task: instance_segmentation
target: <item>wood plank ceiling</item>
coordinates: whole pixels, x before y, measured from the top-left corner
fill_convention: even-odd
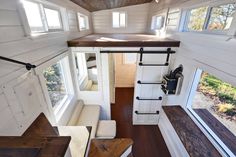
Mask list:
[[[102,10],[109,9],[117,8],[126,6],[135,5],[139,4],[148,3],[154,0],[70,0],[75,3],[83,8],[84,8],[90,11],[91,12]]]

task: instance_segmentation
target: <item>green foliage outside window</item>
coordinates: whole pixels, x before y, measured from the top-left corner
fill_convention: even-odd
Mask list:
[[[231,117],[236,116],[236,87],[232,86],[232,85],[221,80],[205,72],[203,72],[198,88],[198,91],[202,93],[206,96],[211,98],[215,103],[215,108],[218,113],[224,114]]]
[[[208,27],[209,30],[224,30],[229,29],[231,23],[233,19],[233,15],[235,12],[236,8],[236,4],[226,4],[228,5],[223,5],[215,7],[212,8],[210,17]]]
[[[198,31],[202,31],[203,29],[204,24],[206,17],[208,7],[203,7],[199,8],[191,10],[190,15],[189,23],[188,24],[188,28],[189,30]]]
[[[47,88],[49,93],[50,101],[51,99],[52,107],[53,107],[65,97],[66,93],[66,92],[65,88],[61,71],[61,68],[59,63],[58,63],[49,67],[45,70],[44,70],[43,74],[45,79]]]

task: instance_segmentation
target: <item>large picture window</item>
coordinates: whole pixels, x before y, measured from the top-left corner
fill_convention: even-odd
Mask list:
[[[70,70],[68,57],[65,57],[60,59],[56,62],[52,61],[46,65],[45,64],[42,68],[41,66],[39,71],[41,80],[43,85],[43,89],[45,94],[47,98],[48,103],[52,108],[55,114],[57,114],[66,104],[70,103],[70,102],[74,96],[74,91],[71,76]]]
[[[204,71],[199,68],[196,73],[191,93],[188,102],[188,108],[202,124],[206,128],[208,132],[213,132],[217,138],[214,139],[218,142],[223,142],[226,147],[232,152],[236,154],[236,87],[220,79],[215,76]],[[224,149],[226,148],[221,145]]]

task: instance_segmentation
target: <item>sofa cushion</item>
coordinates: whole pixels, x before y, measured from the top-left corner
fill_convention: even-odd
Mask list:
[[[100,114],[100,106],[98,105],[84,105],[82,112],[81,112],[77,122],[76,125],[83,126],[92,126],[91,137],[92,138],[94,138],[96,133],[98,123]]]
[[[78,103],[77,103],[73,113],[67,125],[69,126],[73,126],[76,125],[76,124],[78,120],[78,118],[83,108],[84,104],[82,100],[79,100]]]
[[[112,120],[100,120],[98,124],[98,126],[96,134],[96,138],[107,138],[105,139],[114,138],[116,135],[116,121]]]

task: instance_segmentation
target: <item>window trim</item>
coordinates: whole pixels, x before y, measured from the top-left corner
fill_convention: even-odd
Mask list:
[[[192,7],[187,8],[183,10],[181,15],[182,27],[180,24],[180,31],[183,32],[199,33],[208,34],[225,35],[227,35],[236,36],[236,28],[233,28],[236,23],[236,11],[233,15],[233,20],[229,29],[225,30],[208,30],[207,27],[207,23],[209,23],[210,17],[210,13],[213,7],[235,3],[236,3],[236,0],[226,0],[228,1],[220,2],[220,1],[212,3],[206,2],[199,4],[195,5]],[[204,30],[200,31],[189,30],[187,25],[188,25],[189,20],[190,16],[190,11],[194,9],[200,8],[202,7],[208,7],[207,10],[206,21],[205,19],[203,29]]]
[[[39,0],[24,0],[27,1],[32,2],[38,4],[39,6],[41,16],[42,24],[43,22],[44,31],[40,32],[32,32],[31,28],[28,21],[24,7],[22,2],[20,3],[18,3],[19,12],[23,27],[24,27],[25,35],[27,37],[36,37],[47,34],[56,33],[61,33],[68,30],[66,20],[65,18],[64,20],[65,8],[50,2]],[[44,8],[46,8],[58,11],[59,13],[59,18],[61,26],[61,29],[49,29],[48,26],[45,12]]]
[[[164,15],[153,15],[152,17],[151,26],[151,30],[162,30],[165,26],[165,22],[166,16]],[[157,28],[155,24],[157,22],[157,18],[160,17],[163,19],[161,28]]]
[[[60,8],[53,7],[49,5],[46,4],[42,4],[43,8],[43,11],[45,15],[44,14],[45,18],[46,23],[47,21],[47,25],[48,29],[47,27],[48,32],[57,32],[64,31],[64,26],[62,18],[62,13],[60,9]],[[57,29],[50,29],[48,23],[45,11],[45,7],[46,9],[50,9],[53,10],[58,11],[59,15],[59,19],[61,28]]]
[[[128,20],[128,16],[126,15],[128,15],[126,11],[113,11],[111,15],[112,16],[111,20],[112,19],[111,23],[112,21],[112,28],[117,29],[121,28],[119,29],[123,28],[126,28],[128,24],[127,25]],[[119,13],[119,27],[114,27],[113,22],[113,13]],[[120,23],[120,14],[123,13],[125,14],[125,26],[121,26]]]
[[[201,73],[205,70],[199,67],[197,68],[196,68],[192,81],[192,86],[191,84],[190,90],[186,103],[186,110],[187,112],[193,120],[197,123],[200,128],[208,138],[216,147],[219,151],[227,156],[234,156],[234,154],[223,142],[214,132],[201,118],[192,108],[192,102],[194,97],[196,93],[196,91],[199,81],[201,77]]]
[[[67,51],[62,51],[59,55],[49,60],[38,66],[37,67],[35,70],[36,75],[38,75],[40,83],[42,89],[46,104],[47,104],[47,108],[50,112],[51,114],[55,116],[55,118],[57,121],[58,122],[61,117],[61,116],[68,107],[69,105],[73,103],[76,98],[74,84],[73,86],[72,73],[70,67],[70,63],[68,51],[66,50]],[[63,98],[63,100],[59,102],[60,103],[53,108],[51,102],[47,88],[43,74],[43,70],[44,70],[50,66],[64,59],[66,59],[67,64],[66,67],[62,66],[62,71],[66,71],[66,74],[62,77],[65,77],[65,80],[70,80],[72,81],[67,81],[65,82],[66,90],[67,90],[69,94]]]
[[[89,22],[89,17],[86,15],[82,14],[78,12],[77,13],[77,19],[79,30],[80,31],[85,31],[90,29]],[[81,27],[80,22],[80,16],[83,17],[84,17],[85,21],[85,28],[81,28],[80,25]]]

